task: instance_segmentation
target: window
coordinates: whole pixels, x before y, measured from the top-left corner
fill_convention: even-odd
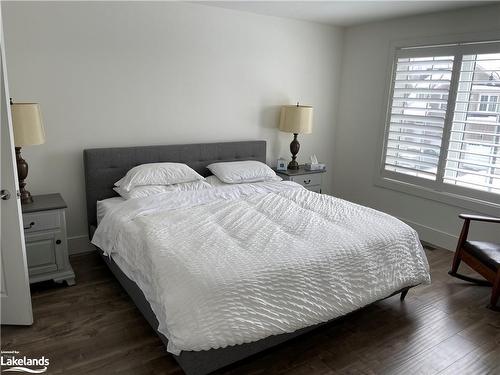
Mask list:
[[[480,99],[479,110],[479,111],[486,112],[495,112],[497,107],[496,108],[496,104],[498,101],[498,96],[492,95],[481,95]]]
[[[488,109],[491,112],[497,112],[499,111],[496,103],[498,102],[498,96],[490,96],[490,103]]]
[[[489,96],[487,95],[481,95],[479,109],[479,111],[487,111],[487,109],[489,101]]]
[[[497,202],[500,194],[500,42],[486,42],[397,49],[391,83],[391,92],[387,119],[382,168],[382,177],[439,191],[480,198],[484,200]]]

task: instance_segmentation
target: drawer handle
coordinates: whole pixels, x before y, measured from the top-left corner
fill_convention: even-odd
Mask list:
[[[57,245],[61,244],[61,240],[57,239],[59,240],[56,240],[56,243]]]
[[[311,183],[311,182],[310,178],[309,180],[304,180],[304,184],[306,184],[306,185]]]
[[[31,229],[35,224],[35,222],[32,222],[28,225],[30,226],[24,227],[24,230]]]

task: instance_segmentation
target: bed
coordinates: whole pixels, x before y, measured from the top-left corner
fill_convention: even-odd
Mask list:
[[[100,251],[105,262],[186,373],[192,375],[206,374],[307,332],[338,317],[381,299],[399,293],[404,297],[411,286],[429,282],[428,265],[415,232],[388,215],[340,200],[299,189],[292,183],[276,183],[247,187],[222,187],[200,194],[188,192],[178,197],[169,196],[164,199],[149,198],[139,203],[122,204],[120,219],[130,214],[130,227],[123,229],[117,220],[114,228],[111,216],[106,214],[97,237],[104,239]],[[98,216],[96,202],[117,196],[112,187],[129,169],[140,164],[167,161],[185,163],[205,177],[211,174],[205,166],[216,161],[255,160],[266,162],[266,141],[247,141],[222,143],[97,149],[84,150],[87,208],[90,238],[96,230]],[[271,246],[236,244],[230,226],[246,214],[250,215],[238,227],[253,225]],[[340,249],[345,267],[357,268],[352,277],[324,270],[326,264],[334,269],[341,258],[329,259],[327,248],[330,240],[322,238],[333,230],[340,243],[352,243],[349,248]],[[151,248],[162,250],[148,251],[143,267],[138,257],[132,262],[126,260]],[[363,236],[352,228],[359,227],[359,218],[369,217]],[[182,281],[183,293],[169,287],[169,278]],[[301,221],[300,215],[318,224],[290,227]],[[284,270],[288,266],[291,272],[311,273],[306,277],[291,277]],[[315,251],[309,251],[305,239],[310,231]],[[114,244],[108,245],[103,227],[112,233]],[[246,263],[239,260],[236,254],[239,249],[245,249]],[[206,237],[218,242],[212,248],[199,239]],[[367,262],[366,250],[381,254]],[[193,228],[203,228],[206,223],[208,233],[194,233]],[[395,226],[399,231],[385,232],[384,226]],[[322,286],[322,282],[335,288],[335,294]],[[228,253],[220,252],[223,243],[228,243]],[[152,290],[164,288],[169,292],[153,294]],[[176,304],[161,300],[163,295],[167,295]],[[210,282],[197,283],[198,274]],[[269,252],[262,255],[263,264],[259,266],[261,249]],[[386,270],[384,276],[377,276],[376,269]],[[237,271],[228,275],[228,263]],[[288,293],[281,304],[270,306]],[[210,236],[222,227],[219,237]],[[294,250],[292,243],[305,242]],[[221,266],[213,260],[223,259],[228,254]],[[394,248],[390,251],[384,249],[388,242]],[[253,223],[252,218],[259,216],[259,224]],[[304,285],[304,279],[311,280],[312,285]],[[144,238],[145,245],[133,240]],[[322,225],[326,229],[322,232],[315,228]],[[378,262],[394,265],[386,268]],[[286,210],[293,204],[295,211]],[[134,232],[140,228],[149,232]],[[186,255],[193,247],[197,251]],[[195,252],[204,248],[206,253]],[[193,201],[188,207],[181,205]],[[232,213],[236,217],[226,220]],[[194,247],[189,241],[197,241]]]

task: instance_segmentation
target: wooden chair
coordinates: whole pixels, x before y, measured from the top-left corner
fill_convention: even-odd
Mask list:
[[[468,241],[467,239],[470,223],[471,221],[475,221],[495,223],[500,223],[500,218],[482,216],[465,214],[460,214],[459,217],[465,220],[462,229],[457,246],[451,269],[449,274],[460,279],[476,283],[476,284],[493,286],[489,307],[495,310],[500,294],[500,243],[496,243],[479,241]],[[487,280],[481,280],[456,273],[461,261],[463,261],[469,266],[484,277]]]

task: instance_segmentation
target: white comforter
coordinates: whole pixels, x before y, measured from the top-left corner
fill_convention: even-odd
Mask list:
[[[157,196],[126,201],[105,215],[97,229],[92,242],[114,258],[129,278],[135,281],[144,293],[159,321],[159,330],[169,339],[168,350],[176,354],[183,350],[205,350],[250,342],[330,320],[380,299],[404,287],[430,282],[427,260],[415,231],[392,216],[327,195],[316,194],[290,182],[272,182],[219,187],[200,191],[162,194]]]

